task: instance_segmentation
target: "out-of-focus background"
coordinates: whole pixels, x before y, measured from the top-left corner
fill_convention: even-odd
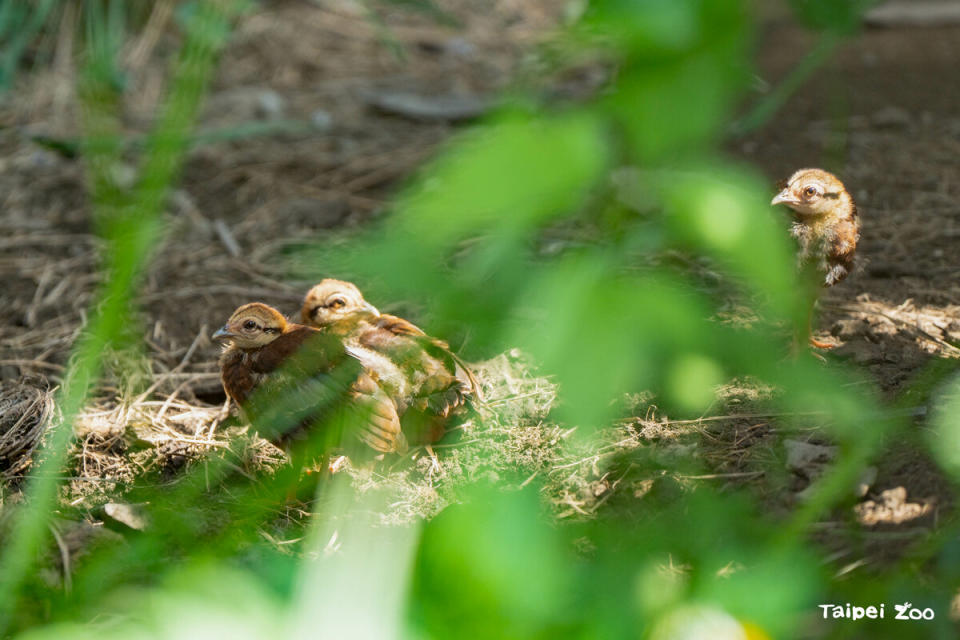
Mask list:
[[[4,637],[344,636],[380,638],[513,637],[788,638],[956,636],[959,524],[953,507],[960,441],[953,377],[960,348],[960,303],[956,243],[960,228],[960,7],[957,2],[703,1],[435,0],[159,0],[155,2],[0,2],[0,535],[0,634]],[[347,462],[311,499],[287,501],[270,490],[285,455],[226,410],[211,335],[238,305],[258,299],[294,316],[305,291],[324,276],[354,280],[378,308],[410,318],[474,364],[485,394],[476,416],[436,447],[439,468],[422,451],[373,463]],[[776,181],[805,166],[822,166],[841,177],[860,206],[863,228],[856,272],[820,297],[814,332],[840,345],[819,358],[791,344],[792,327],[806,318],[783,212],[767,207]],[[820,604],[886,605],[886,620],[825,619]],[[893,621],[895,603],[908,603],[933,620]]]

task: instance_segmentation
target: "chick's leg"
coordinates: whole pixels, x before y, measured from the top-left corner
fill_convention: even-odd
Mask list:
[[[835,348],[837,346],[835,343],[822,341],[814,337],[814,318],[817,302],[815,299],[809,307],[807,326],[807,340],[809,345],[814,348],[826,350]]]
[[[827,350],[832,349],[838,346],[834,343],[826,342],[818,340],[812,336],[810,336],[809,341],[810,346],[819,349]]]

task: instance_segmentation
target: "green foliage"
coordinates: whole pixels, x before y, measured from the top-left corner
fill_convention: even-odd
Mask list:
[[[145,156],[138,182],[132,194],[123,192],[111,179],[110,170],[117,157],[115,144],[89,150],[89,167],[98,223],[107,243],[104,267],[109,277],[101,292],[86,334],[78,342],[67,381],[58,397],[64,420],[47,442],[48,455],[43,458],[33,481],[28,484],[26,505],[18,511],[0,557],[0,633],[4,630],[18,604],[19,588],[29,572],[40,547],[46,539],[47,520],[56,496],[56,476],[70,443],[72,420],[84,403],[89,387],[101,371],[100,355],[116,336],[122,336],[125,319],[130,316],[129,302],[150,251],[159,234],[159,217],[169,188],[182,162],[184,142],[197,112],[217,52],[225,41],[223,24],[229,24],[235,10],[229,3],[205,3],[190,26],[168,100]],[[117,41],[105,36],[102,17],[93,12],[87,25],[98,46],[90,46],[90,61],[81,83],[88,115],[87,127],[95,134],[110,133],[115,138],[116,103],[111,61],[117,53]],[[217,38],[207,37],[208,32],[221,33]]]
[[[502,496],[493,488],[479,488],[468,505],[451,507],[429,523],[423,535],[414,573],[413,617],[430,636],[453,637],[468,631],[475,638],[522,638],[549,637],[577,618],[577,600],[574,595],[577,563],[565,534],[548,526],[535,492],[530,490]],[[482,529],[484,536],[475,535]]]
[[[712,400],[716,384],[745,374],[777,386],[779,407],[788,412],[821,410],[820,427],[841,449],[840,459],[792,514],[773,516],[744,494],[661,484],[636,507],[575,524],[559,524],[546,516],[535,481],[512,491],[484,484],[463,492],[457,504],[420,528],[374,527],[364,517],[383,505],[352,502],[355,496],[335,479],[321,484],[315,514],[291,557],[262,542],[285,492],[297,486],[297,468],[263,480],[246,478],[227,451],[162,491],[133,491],[126,497],[155,505],[153,528],[91,555],[75,576],[72,594],[55,593],[30,573],[44,544],[69,429],[61,428],[4,541],[0,565],[0,629],[24,631],[23,638],[173,638],[185,634],[246,639],[277,634],[424,638],[693,637],[690,625],[701,619],[791,638],[823,599],[847,589],[850,601],[901,595],[909,571],[885,581],[853,580],[840,587],[829,581],[808,538],[811,523],[841,502],[878,443],[899,426],[856,373],[803,356],[785,359],[794,326],[805,322],[806,293],[794,274],[793,256],[766,203],[770,191],[752,170],[715,155],[747,76],[752,25],[746,3],[727,0],[622,0],[593,3],[566,36],[568,47],[591,49],[615,71],[610,86],[584,103],[539,107],[518,103],[462,135],[401,194],[386,222],[345,248],[325,246],[301,257],[300,270],[357,274],[394,297],[433,295],[441,334],[468,325],[476,354],[518,347],[528,351],[561,386],[556,418],[585,432],[618,416],[616,401],[625,393],[651,389],[675,414],[698,415]],[[209,0],[182,7],[179,15],[186,37],[163,114],[143,150],[138,184],[128,192],[111,177],[123,146],[117,133],[119,77],[111,14],[90,13],[86,69],[80,81],[86,111],[83,150],[100,231],[107,241],[107,281],[60,398],[67,427],[100,372],[99,354],[120,334],[139,275],[160,232],[159,211],[181,165],[197,109],[240,3]],[[858,16],[856,3],[797,3],[798,11],[817,26],[847,31]],[[932,446],[951,473],[960,466],[954,397],[940,415]],[[939,541],[926,551],[944,584],[960,575],[960,551]],[[721,323],[716,316],[731,296],[752,305],[759,317],[748,330]],[[723,286],[704,282],[694,270],[670,264],[669,255],[696,256],[723,273]],[[657,470],[638,457],[624,473]],[[883,628],[871,637],[901,637]]]
[[[960,473],[960,380],[954,379],[942,389],[933,423],[934,429],[930,436],[931,448],[942,467],[955,477]]]

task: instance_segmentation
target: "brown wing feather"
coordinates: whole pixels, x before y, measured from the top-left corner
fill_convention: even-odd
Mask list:
[[[318,358],[317,367],[329,366],[341,360],[346,354],[341,342],[322,335],[317,329],[291,323],[286,331],[270,343],[257,351],[251,359],[251,366],[256,373],[268,373],[274,371],[302,347],[307,340],[311,340],[311,358]]]
[[[835,258],[839,261],[848,262],[852,262],[859,238],[859,232],[858,225],[852,220],[839,222],[835,228],[835,235],[831,244],[830,250],[831,256]]]
[[[422,336],[426,335],[424,331],[412,323],[405,319],[395,316],[387,314],[381,314],[374,325],[378,328],[383,329],[395,335]]]
[[[838,222],[833,228],[826,247],[826,260],[827,272],[825,276],[825,286],[831,286],[844,279],[853,269],[855,253],[859,237],[859,226],[855,218]]]
[[[249,366],[245,361],[243,352],[232,348],[225,351],[220,358],[221,380],[226,394],[239,405],[243,404],[256,385],[256,380]]]
[[[433,355],[449,362],[456,378],[461,381],[465,391],[478,399],[482,399],[480,385],[474,374],[463,360],[450,350],[449,344],[444,340],[428,335],[416,325],[402,318],[387,314],[381,314],[376,325],[378,327],[386,330],[395,335],[415,338],[422,347]]]
[[[427,335],[417,326],[404,319],[388,315],[381,315],[376,323],[358,331],[356,337],[361,345],[385,355],[403,371],[410,384],[410,395],[398,403],[408,407],[401,417],[404,430],[417,441],[433,442],[444,435],[447,420],[467,406],[471,398],[479,399],[480,387],[474,375],[463,361],[453,353],[445,341]]]
[[[360,440],[377,451],[387,453],[393,452],[402,453],[408,449],[407,441],[401,430],[401,425],[395,403],[369,375],[363,373],[353,385],[351,393],[357,407],[362,413],[363,428],[357,433]]]
[[[239,350],[228,350],[221,359],[222,375],[225,390],[239,405],[245,405],[253,392],[261,383],[266,383],[268,395],[277,395],[265,402],[258,413],[262,422],[288,423],[288,428],[279,429],[272,439],[283,446],[302,438],[318,416],[312,413],[313,404],[322,396],[334,399],[338,394],[352,401],[351,414],[357,427],[356,436],[373,449],[383,452],[403,452],[407,447],[394,403],[374,380],[360,370],[359,363],[348,355],[341,340],[306,326],[292,324],[272,342],[260,349],[247,354]],[[284,414],[304,415],[305,419],[284,420]],[[322,403],[316,409],[322,412],[331,408],[328,403]],[[350,365],[338,375],[334,375],[334,368]],[[271,407],[274,402],[287,403],[287,406]]]

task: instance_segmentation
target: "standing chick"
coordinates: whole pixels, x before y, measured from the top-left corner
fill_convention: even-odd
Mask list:
[[[451,418],[465,412],[471,399],[480,399],[479,383],[465,363],[452,352],[445,341],[427,335],[418,327],[403,318],[381,313],[365,299],[356,286],[348,282],[326,278],[310,290],[305,297],[301,313],[304,322],[325,332],[344,338],[368,370],[376,373],[377,379],[395,401],[407,435],[418,442],[432,443],[442,437]]]
[[[381,387],[370,377],[340,339],[325,335],[313,328],[288,322],[280,312],[270,306],[256,302],[241,306],[233,313],[227,323],[213,334],[212,339],[227,344],[219,360],[224,391],[245,411],[252,408],[260,427],[272,431],[274,442],[287,449],[293,441],[306,438],[307,430],[320,419],[328,418],[340,407],[345,405],[350,409],[355,435],[364,443],[379,452],[403,452],[406,447],[395,405]],[[259,403],[256,391],[265,389],[270,397]]]
[[[782,189],[772,200],[771,205],[785,204],[795,213],[791,233],[798,243],[798,257],[801,268],[814,270],[822,279],[824,287],[830,287],[844,279],[852,269],[857,245],[860,235],[860,224],[857,208],[852,197],[838,178],[829,172],[819,169],[802,169],[795,172],[781,185]],[[833,345],[810,338],[810,345],[819,348],[829,348]],[[813,307],[812,303],[810,310],[812,316]]]
[[[844,279],[852,268],[856,248],[860,235],[860,224],[857,208],[852,197],[838,178],[832,174],[820,169],[801,169],[792,175],[772,201],[772,205],[785,204],[796,213],[791,233],[799,242],[799,257],[802,264],[812,263],[824,277],[824,285],[829,287]]]

